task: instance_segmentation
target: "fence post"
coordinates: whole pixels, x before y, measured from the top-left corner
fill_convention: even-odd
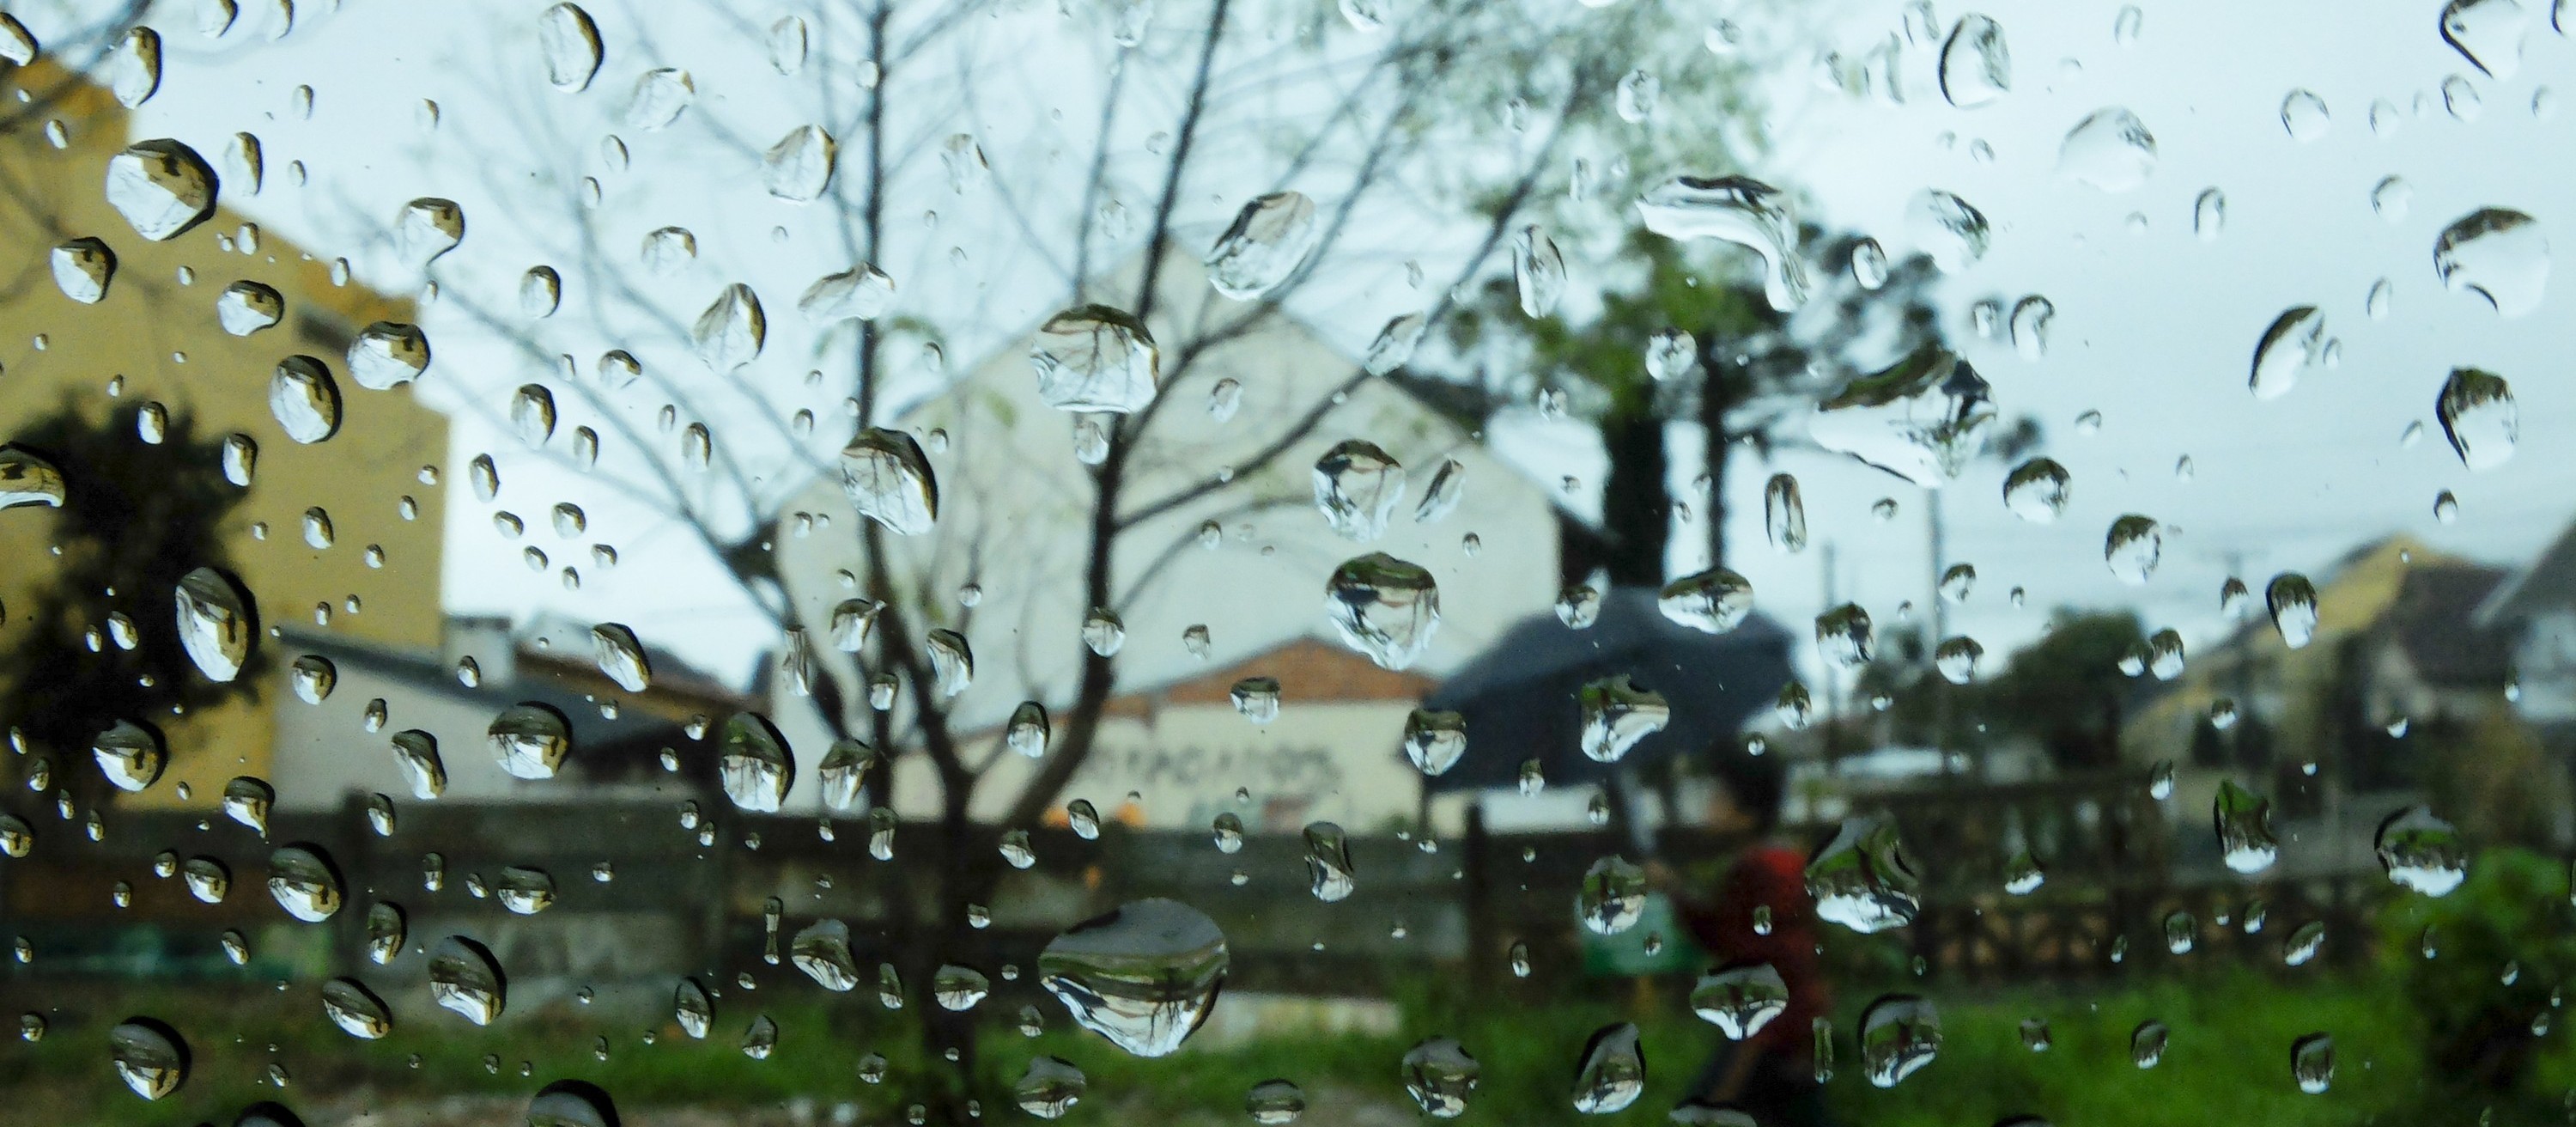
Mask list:
[[[1462,865],[1464,883],[1463,898],[1466,919],[1468,972],[1471,986],[1480,996],[1493,984],[1494,932],[1489,884],[1490,860],[1490,842],[1481,801],[1471,801],[1467,806]]]

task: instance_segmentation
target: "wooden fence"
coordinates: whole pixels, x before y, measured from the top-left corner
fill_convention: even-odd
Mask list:
[[[369,907],[381,901],[400,906],[416,944],[453,932],[481,938],[518,980],[632,981],[683,974],[785,973],[762,961],[765,904],[780,901],[786,934],[821,917],[846,920],[862,963],[893,959],[898,896],[928,904],[930,879],[948,865],[935,826],[900,825],[889,862],[870,857],[866,819],[817,820],[742,816],[711,794],[695,800],[707,823],[685,827],[678,802],[556,806],[405,803],[392,836],[375,834],[362,807],[275,818],[267,840],[219,816],[111,812],[104,841],[92,843],[71,822],[40,823],[38,848],[28,859],[0,860],[0,932],[29,942],[31,961],[0,963],[11,976],[297,977],[356,969]],[[1354,895],[1329,905],[1309,894],[1304,841],[1292,834],[1249,836],[1229,855],[1206,832],[1109,828],[1095,841],[1059,829],[1032,832],[1033,867],[1005,873],[988,906],[989,922],[939,958],[985,968],[1026,964],[1065,925],[1139,896],[1173,896],[1209,913],[1227,933],[1237,985],[1315,993],[1380,993],[1437,968],[1485,985],[1508,981],[1504,953],[1517,942],[1559,982],[1582,963],[1572,901],[1583,872],[1603,855],[1636,853],[1625,836],[1602,832],[1489,833],[1479,819],[1455,840],[1353,837]],[[1923,910],[1912,926],[1862,943],[1921,962],[1927,975],[1972,981],[2084,978],[2166,964],[2168,918],[2186,911],[2195,958],[2280,959],[2280,939],[2311,919],[2327,924],[2324,960],[2356,959],[2384,881],[2373,876],[2179,887],[2166,876],[2165,821],[2130,778],[1910,793],[1870,804],[1893,815],[1922,884]],[[287,842],[317,842],[342,870],[348,905],[327,925],[295,924],[265,892],[269,849]],[[178,880],[153,876],[154,856],[215,857],[230,869],[232,890],[220,904],[199,903]],[[550,874],[557,903],[537,916],[509,915],[488,892],[511,866]],[[2002,891],[2007,857],[2026,842],[2047,866],[2048,882],[2029,897]],[[1716,856],[1719,842],[1675,831],[1657,849],[1680,865]],[[224,960],[219,936],[229,928],[248,938],[255,956],[248,968]],[[2247,904],[2265,902],[2263,930],[2246,932]],[[1831,827],[1796,827],[1819,842]]]

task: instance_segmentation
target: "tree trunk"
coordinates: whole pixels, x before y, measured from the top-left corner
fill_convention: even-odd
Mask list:
[[[1667,481],[1667,457],[1663,422],[1649,411],[1615,413],[1601,421],[1600,429],[1610,465],[1603,487],[1602,517],[1609,542],[1607,568],[1612,585],[1660,587],[1664,580],[1671,505]]]

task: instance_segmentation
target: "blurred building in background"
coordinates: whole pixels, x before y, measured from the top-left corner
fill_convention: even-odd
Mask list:
[[[23,251],[0,289],[0,356],[10,392],[0,398],[0,436],[61,460],[74,497],[125,508],[126,534],[90,547],[62,544],[80,515],[31,508],[9,514],[14,541],[63,548],[48,567],[0,568],[0,602],[10,613],[0,640],[33,669],[52,664],[28,647],[27,632],[55,626],[106,631],[111,645],[133,650],[97,603],[96,579],[218,564],[235,573],[254,599],[260,625],[305,630],[355,646],[437,652],[443,635],[439,583],[444,507],[437,476],[447,454],[447,419],[416,401],[409,386],[365,391],[345,374],[350,344],[370,323],[413,321],[412,303],[349,284],[345,270],[265,233],[225,206],[184,236],[160,243],[142,238],[101,192],[110,160],[130,143],[127,115],[107,90],[41,59],[11,75],[20,90],[42,94],[8,109],[45,122],[0,132],[0,237]],[[231,776],[273,774],[277,709],[243,691],[189,715],[132,715],[163,730],[171,753],[160,783],[120,801],[136,806],[214,804]],[[339,426],[326,440],[303,444],[286,435],[263,393],[280,361],[295,354],[316,358],[338,377]],[[236,150],[201,153],[221,178],[221,198],[301,190],[282,167],[267,168]],[[128,617],[151,652],[173,632],[172,588],[114,590],[105,609]],[[195,476],[219,503],[179,512],[154,512],[155,491],[118,480],[136,473]],[[189,521],[206,521],[219,560],[121,559]],[[126,700],[23,701],[99,730]],[[290,642],[260,638],[270,666],[282,669],[295,655]],[[228,441],[256,456],[229,475],[220,452]],[[103,670],[133,654],[72,655]],[[86,764],[85,745],[43,749]],[[37,730],[39,716],[12,716],[9,721]],[[54,623],[29,621],[50,606]]]

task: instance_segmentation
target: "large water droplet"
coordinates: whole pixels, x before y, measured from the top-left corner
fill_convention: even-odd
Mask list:
[[[1512,247],[1514,274],[1520,307],[1526,316],[1540,318],[1551,315],[1567,287],[1566,265],[1557,244],[1535,225],[1525,226],[1515,235]]]
[[[1860,934],[1871,934],[1910,924],[1920,910],[1917,878],[1904,858],[1894,821],[1883,814],[1846,818],[1835,836],[1808,864],[1804,877],[1818,917],[1842,924]]]
[[[1434,472],[1431,481],[1425,488],[1415,513],[1415,519],[1418,524],[1434,524],[1448,517],[1463,500],[1466,467],[1463,462],[1453,458],[1445,460]]]
[[[320,990],[324,1013],[329,1021],[348,1035],[363,1040],[379,1040],[389,1035],[393,1025],[391,1011],[380,998],[356,979],[344,977],[328,980]]]
[[[92,738],[92,755],[106,779],[119,790],[131,793],[145,790],[158,780],[166,766],[167,754],[162,737],[158,732],[131,721],[119,719]]]
[[[2129,514],[2115,519],[2106,534],[2104,554],[2107,565],[2115,576],[2129,584],[2145,584],[2151,577],[2161,559],[2162,531],[2157,522],[2143,515]]]
[[[420,329],[410,324],[380,321],[369,325],[352,340],[346,356],[350,377],[364,389],[382,391],[418,378],[425,370],[431,359],[429,343]]]
[[[734,713],[726,722],[720,744],[719,767],[723,790],[739,809],[757,813],[777,813],[794,782],[795,766],[785,738],[767,718],[753,712]]]
[[[1699,1017],[1717,1026],[1730,1040],[1742,1040],[1759,1032],[1786,1009],[1789,1001],[1788,988],[1781,974],[1768,963],[1730,967],[1703,976],[1691,992],[1689,1005]]]
[[[219,184],[215,173],[191,147],[171,139],[156,139],[134,143],[109,160],[106,172],[104,194],[108,203],[145,239],[165,242],[196,226],[214,213]]]
[[[559,90],[575,93],[586,89],[602,64],[602,45],[599,31],[590,14],[572,3],[558,3],[541,14],[538,23],[538,39],[549,83]]]
[[[798,300],[798,311],[810,320],[827,323],[846,319],[873,320],[890,307],[896,292],[895,282],[872,264],[863,264],[848,270],[824,276],[807,288]]]
[[[273,852],[268,861],[267,888],[274,899],[290,916],[307,923],[323,922],[337,913],[343,901],[343,883],[337,868],[319,846],[307,843],[283,846]]]
[[[116,42],[102,62],[103,79],[118,103],[128,109],[136,108],[154,96],[162,82],[163,42],[158,32],[147,26],[135,26],[126,31]]]
[[[1837,668],[1856,669],[1868,664],[1874,656],[1874,635],[1872,621],[1866,610],[1856,604],[1845,603],[1818,616],[1814,624],[1819,656]]]
[[[861,805],[867,775],[878,763],[878,756],[870,746],[858,740],[845,738],[835,741],[817,767],[817,780],[825,805],[832,810],[843,812],[855,810]]]
[[[2302,1092],[2309,1094],[2321,1094],[2329,1090],[2334,1072],[2334,1050],[2331,1035],[2320,1032],[2302,1036],[2294,1040],[2291,1051],[2292,1076]]]
[[[84,304],[95,304],[104,300],[114,276],[117,258],[112,249],[99,239],[84,236],[55,245],[51,253],[51,272],[58,289],[71,300]]]
[[[1059,1119],[1072,1109],[1087,1089],[1087,1079],[1077,1067],[1059,1057],[1039,1056],[1031,1059],[1019,1080],[1013,1084],[1013,1100],[1022,1110],[1035,1117],[1046,1120]]]
[[[238,776],[226,782],[221,799],[221,807],[225,814],[237,823],[253,830],[265,838],[268,831],[268,818],[276,798],[274,788],[265,781],[253,776]]]
[[[1640,1030],[1634,1023],[1619,1023],[1598,1029],[1587,1042],[1573,1087],[1572,1102],[1577,1111],[1584,1114],[1612,1114],[1629,1108],[1643,1093],[1647,1072],[1640,1044]]]
[[[2436,413],[2445,434],[2464,466],[2472,471],[2484,471],[2502,464],[2512,456],[2518,435],[2518,416],[2514,398],[2504,378],[2480,368],[2453,368],[2437,398]]]
[[[1799,484],[1792,475],[1776,474],[1766,483],[1764,495],[1766,536],[1773,549],[1786,553],[1803,551],[1808,539],[1807,523]]]
[[[2292,649],[2304,648],[2314,637],[2319,615],[2316,590],[2310,580],[2298,573],[2280,573],[2267,584],[2265,595],[2270,616],[2285,646]]]
[[[1765,298],[1774,310],[1788,312],[1806,304],[1812,285],[1807,265],[1798,252],[1798,226],[1784,193],[1763,182],[1739,176],[1712,179],[1683,176],[1665,182],[1646,192],[1635,204],[1641,221],[1648,230],[1682,242],[1709,237],[1747,247],[1763,259]]]
[[[285,315],[285,303],[281,294],[272,287],[254,281],[242,280],[229,284],[217,297],[216,309],[219,326],[232,336],[247,336],[276,325]]]
[[[1335,532],[1352,541],[1367,542],[1381,538],[1407,487],[1401,466],[1381,448],[1362,440],[1347,440],[1332,447],[1314,464],[1313,491],[1316,505]]]
[[[1588,683],[1578,692],[1581,748],[1588,757],[1599,762],[1617,762],[1646,737],[1664,729],[1671,720],[1671,707],[1661,694],[1636,687],[1625,673]]]
[[[1389,320],[1368,348],[1363,363],[1364,368],[1370,375],[1385,375],[1402,367],[1411,359],[1428,325],[1427,316],[1418,312],[1399,315]]]
[[[2291,390],[2306,367],[2319,359],[2323,348],[2325,319],[2315,306],[2298,306],[2285,311],[2271,323],[2262,336],[2253,355],[2249,387],[2256,398],[2266,400],[2280,398]]]
[[[1466,1100],[1478,1084],[1480,1065],[1456,1040],[1446,1037],[1433,1037],[1417,1043],[1402,1058],[1402,1073],[1406,1090],[1426,1113],[1435,1118],[1456,1118],[1466,1110]]]
[[[317,444],[335,435],[341,423],[342,403],[337,384],[323,362],[311,356],[293,355],[279,361],[268,387],[268,404],[272,415],[289,438],[300,444]]]
[[[1315,822],[1304,828],[1303,835],[1307,849],[1306,860],[1310,878],[1310,891],[1318,900],[1329,903],[1338,902],[1350,896],[1356,887],[1355,870],[1350,856],[1347,835],[1339,825],[1329,822]]]
[[[748,285],[733,282],[693,322],[692,338],[696,355],[713,370],[720,373],[728,372],[757,358],[764,347],[766,335],[766,318],[759,299]]]
[[[1726,633],[1738,627],[1752,611],[1755,596],[1750,582],[1740,575],[1723,568],[1712,569],[1677,579],[1660,590],[1658,608],[1669,621],[1712,634]]]
[[[190,1051],[178,1032],[160,1021],[143,1017],[130,1017],[108,1030],[113,1071],[126,1086],[147,1101],[159,1100],[176,1092],[189,1075]]]
[[[799,930],[791,940],[789,954],[792,964],[828,991],[844,993],[854,990],[861,980],[859,967],[851,946],[850,929],[842,920],[826,918]]]
[[[692,76],[686,70],[666,67],[648,70],[638,77],[623,113],[623,120],[627,127],[649,132],[667,128],[693,104],[696,93]]]
[[[2063,466],[2051,459],[2036,458],[2024,462],[2007,474],[2003,487],[2003,500],[2009,510],[2024,520],[2038,524],[2052,524],[2063,512],[2069,500],[2071,476]]]
[[[2062,141],[2057,165],[2059,174],[2109,193],[2125,193],[2144,185],[2157,164],[2156,140],[2134,113],[2122,107],[2107,107],[2091,113],[2072,128]]]
[[[2294,89],[2286,95],[2280,107],[2279,115],[2285,129],[2292,138],[2304,142],[2311,142],[2323,137],[2330,128],[2331,118],[2326,104],[2321,97],[2305,89]]]
[[[1210,283],[1224,296],[1249,301],[1283,282],[1302,265],[1322,234],[1314,204],[1307,196],[1293,190],[1265,194],[1247,203],[1207,255],[1205,263]]]
[[[449,935],[430,952],[428,976],[431,997],[436,1004],[458,1014],[477,1026],[486,1026],[499,1017],[506,1003],[506,980],[501,967],[484,945],[460,935]]]
[[[2450,224],[2438,235],[2434,250],[2435,272],[2448,290],[2472,292],[2487,300],[2501,317],[2518,317],[2538,307],[2543,297],[2550,266],[2548,242],[2538,222],[2524,213],[2500,208],[2482,208]]]
[[[1207,1017],[1226,974],[1228,953],[1223,934],[1209,917],[1179,902],[1156,898],[1133,902],[1070,928],[1047,945],[1038,958],[1041,985],[1063,1002],[1076,1021],[1137,1056],[1158,1057],[1173,1053]]]
[[[1143,322],[1127,312],[1093,303],[1070,309],[1051,317],[1040,329],[1030,354],[1041,398],[1051,406],[1069,412],[1129,413],[1141,409],[1155,397],[1159,378],[1159,349]]]
[[[1346,560],[1329,578],[1326,589],[1326,614],[1346,643],[1371,657],[1382,668],[1402,670],[1410,667],[1427,649],[1439,623],[1439,594],[1428,570],[1381,552]]]
[[[1936,344],[1924,346],[1885,371],[1854,381],[1819,406],[1810,420],[1810,434],[1826,449],[1844,453],[1926,488],[1937,488],[1960,473],[1970,458],[1983,449],[1986,434],[1998,413],[1985,380],[1963,359]]]
[[[229,574],[202,566],[187,573],[175,589],[176,624],[183,647],[201,674],[215,682],[230,682],[238,676],[247,662],[258,627],[252,598]]]
[[[1957,20],[1939,55],[1938,78],[1943,95],[1953,106],[1970,109],[2003,98],[2011,90],[2012,66],[2002,26],[1987,16],[1971,13]]]
[[[2441,14],[2440,26],[2444,40],[2483,72],[2500,81],[2512,79],[2519,69],[2529,17],[2519,0],[2450,0]]]
[[[1929,1000],[1913,995],[1897,994],[1884,996],[1872,1002],[1863,1012],[1859,1037],[1861,1057],[1865,1074],[1874,1087],[1890,1088],[1934,1060],[1941,1045],[1941,1031],[1936,1008]]]
[[[874,520],[898,535],[920,535],[930,531],[937,516],[939,495],[935,475],[918,442],[905,432],[884,428],[871,428],[861,431],[841,453],[840,465],[843,490],[860,516]]]
[[[2380,824],[2375,840],[2375,853],[2391,881],[2428,897],[2446,896],[2466,880],[2468,849],[2455,825],[2433,814],[2429,808],[2417,804],[2394,813]]]
[[[2269,802],[2232,780],[2223,780],[2213,801],[2213,819],[2223,861],[2228,868],[2240,874],[2253,875],[2269,869],[2278,859],[2278,844],[2271,827]]]
[[[1618,934],[1632,928],[1641,917],[1646,902],[1647,884],[1643,868],[1618,856],[1600,858],[1588,869],[1578,886],[1576,902],[1578,918],[1587,930],[1600,935]]]
[[[487,729],[487,739],[496,761],[505,772],[519,779],[539,780],[553,778],[572,748],[570,724],[563,714],[550,706],[536,702],[522,702],[502,711]]]
[[[831,135],[819,127],[808,124],[792,130],[769,148],[763,156],[763,182],[771,196],[796,203],[808,203],[820,198],[830,186],[836,163],[837,143]]]
[[[426,731],[412,729],[395,733],[390,740],[397,764],[415,798],[423,800],[435,800],[444,793],[448,781],[435,737]]]
[[[413,200],[403,209],[396,222],[395,239],[400,253],[413,267],[422,268],[460,244],[465,232],[465,220],[461,208],[451,200],[423,196]]]

